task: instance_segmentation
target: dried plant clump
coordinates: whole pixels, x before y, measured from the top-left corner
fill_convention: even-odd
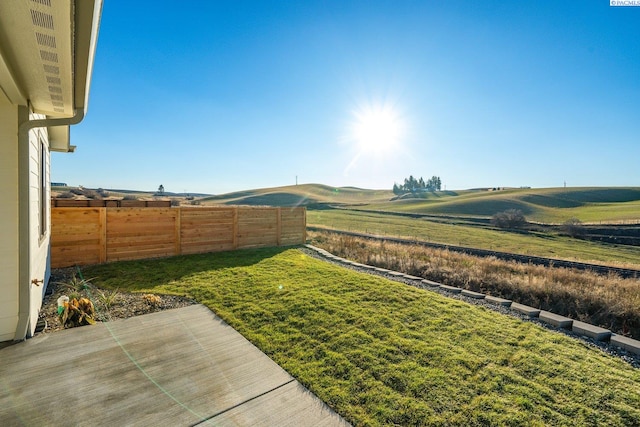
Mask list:
[[[154,306],[158,306],[162,304],[162,300],[159,295],[149,294],[144,294],[142,297],[148,304]]]
[[[69,301],[67,297],[59,307],[59,315],[61,323],[64,328],[69,328],[95,324],[95,318],[94,320],[95,310],[93,304],[88,298],[72,299]]]

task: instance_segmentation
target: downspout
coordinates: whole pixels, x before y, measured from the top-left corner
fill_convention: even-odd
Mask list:
[[[14,337],[14,341],[21,341],[26,338],[30,327],[30,293],[32,285],[30,274],[30,202],[29,198],[30,184],[30,173],[29,164],[30,160],[29,137],[29,131],[35,128],[45,127],[68,126],[78,124],[83,120],[85,113],[84,109],[76,109],[73,117],[29,120],[29,108],[25,106],[20,106],[18,117],[19,122],[18,137],[18,186],[19,210],[18,214],[19,246],[19,281],[18,285],[19,298],[18,322]]]

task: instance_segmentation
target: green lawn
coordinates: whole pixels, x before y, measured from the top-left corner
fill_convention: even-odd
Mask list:
[[[188,295],[209,307],[347,419],[356,425],[628,425],[640,425],[640,371],[581,342],[517,319],[442,296],[438,294],[342,268],[310,257],[297,250],[272,248],[132,262],[122,262],[84,268],[84,276],[93,278],[96,285],[132,291]]]
[[[539,256],[588,262],[598,262],[608,264],[633,264],[640,265],[640,247],[618,245],[574,239],[568,237],[536,232],[525,234],[507,231],[502,231],[478,227],[437,222],[426,219],[417,219],[391,215],[342,210],[311,211],[307,212],[307,225],[326,227],[335,229],[409,238],[431,242]]]

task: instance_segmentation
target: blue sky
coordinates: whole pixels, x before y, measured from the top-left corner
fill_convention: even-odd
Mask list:
[[[52,181],[92,187],[156,190],[161,183],[167,191],[215,193],[293,184],[297,182],[387,189],[407,176],[440,176],[447,189],[499,186],[559,187],[566,181],[568,186],[640,186],[640,7],[610,7],[609,0],[447,1],[149,1],[105,0],[87,117],[71,131],[75,154],[52,154]]]

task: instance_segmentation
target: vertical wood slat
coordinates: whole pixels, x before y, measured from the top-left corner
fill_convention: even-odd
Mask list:
[[[52,257],[51,264],[53,268],[109,262],[118,260],[141,259],[191,253],[202,253],[256,247],[303,244],[306,240],[306,208],[259,207],[229,207],[142,208],[70,207],[52,208],[52,232],[51,237]]]
[[[238,249],[238,229],[239,231],[238,222],[238,207],[235,207],[233,213],[233,250]]]
[[[282,218],[281,216],[282,212],[281,207],[277,207],[277,215],[276,222],[277,220],[276,228],[276,232],[277,246],[281,246],[282,228]]]
[[[182,209],[178,209],[175,220],[174,225],[175,226],[174,231],[174,250],[176,255],[182,255],[181,236],[181,225]]]
[[[107,261],[107,221],[106,208],[99,208],[100,212],[100,253],[99,257],[100,259],[100,263],[103,263]]]

